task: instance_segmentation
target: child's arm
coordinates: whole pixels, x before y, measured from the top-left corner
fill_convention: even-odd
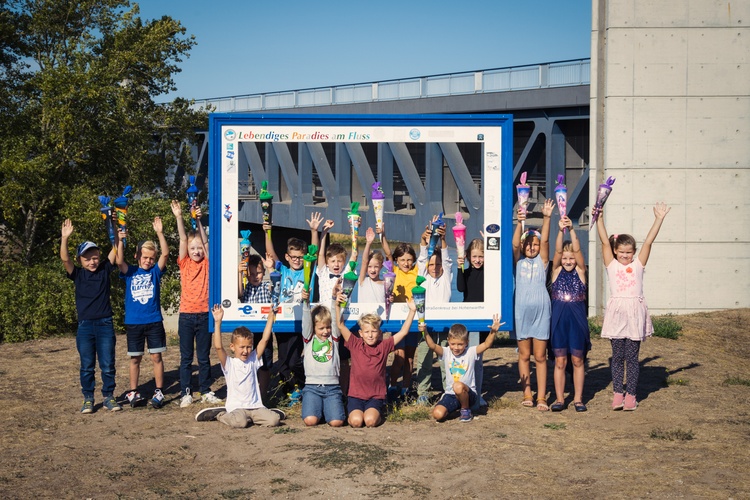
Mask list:
[[[165,237],[163,231],[163,227],[161,219],[158,216],[154,218],[153,224],[153,228],[157,234],[158,239],[161,250],[161,254],[158,261],[159,270],[164,271],[168,260],[169,252],[169,248]]]
[[[439,356],[443,356],[443,349],[440,345],[435,343],[428,332],[426,325],[426,323],[420,323],[418,326],[419,331],[422,332],[424,338],[428,348],[435,352]]]
[[[275,320],[276,312],[272,307],[267,317],[268,318],[261,339],[255,347],[256,353],[263,353],[268,343],[271,338],[271,334],[273,329],[273,324]]]
[[[393,261],[391,252],[390,247],[388,243],[386,238],[384,224],[382,229],[380,229],[381,239],[381,243],[383,251],[387,260],[392,262]],[[376,231],[377,233],[377,228]]]
[[[112,247],[107,257],[111,265],[116,265],[117,250],[119,242],[119,232],[115,231],[114,236],[114,242]],[[113,218],[116,217],[116,214],[113,214]],[[114,221],[113,224],[117,224]]]
[[[320,247],[324,244],[326,230],[324,225],[323,235],[321,239],[319,236],[318,231],[320,223],[324,220],[319,212],[314,212],[311,214],[311,218],[306,220],[310,228],[311,232],[311,244]],[[322,254],[324,257],[324,253],[319,252],[318,257],[320,260]],[[331,227],[333,224],[331,220]],[[322,239],[323,243],[320,243]]]
[[[127,230],[121,228],[118,232],[118,243],[116,255],[116,263],[118,268],[122,274],[126,274],[128,270],[128,266],[125,261],[124,254],[124,240],[127,236]]]
[[[513,252],[514,262],[516,262],[520,259],[521,253],[521,237],[523,221],[526,219],[526,214],[519,207],[517,214],[517,222],[512,239],[512,246]]]
[[[307,341],[312,338],[313,334],[313,327],[310,307],[309,302],[309,291],[302,290],[301,294],[302,300],[302,336],[305,341]]]
[[[224,368],[226,364],[227,354],[222,345],[221,330],[221,324],[224,312],[222,306],[219,304],[215,304],[212,309],[215,324],[212,339],[213,337],[213,345],[219,358],[222,368]]]
[[[416,306],[411,298],[410,298],[407,303],[409,310],[407,317],[398,333],[396,333],[393,337],[394,344],[398,344],[409,332],[411,324],[416,312]]]
[[[277,255],[275,251],[273,243],[270,235],[270,231],[273,225],[270,224],[263,224],[262,228],[265,234],[265,244],[266,252],[267,256],[271,258],[274,262],[274,263],[280,260]]]
[[[334,310],[334,318],[337,327],[339,331],[345,342],[347,342],[352,334],[350,330],[346,326],[341,316],[341,311],[340,304],[338,299],[334,300],[335,305]]]
[[[657,202],[653,209],[655,217],[654,223],[648,233],[640,251],[638,258],[645,267],[649,258],[652,245],[659,232],[664,219],[671,209],[664,202]]]
[[[68,241],[70,236],[73,232],[74,228],[70,219],[66,219],[62,224],[61,233],[60,256],[66,272],[69,275],[73,273],[75,267],[70,258],[68,247]]]
[[[490,331],[486,341],[476,347],[476,354],[481,354],[486,350],[492,347],[497,333],[499,329],[504,323],[500,323],[500,316],[497,314],[493,314],[493,322],[490,326]]]
[[[199,206],[196,206],[195,210],[197,226],[198,230],[200,236],[204,251],[205,257],[207,259],[209,258],[209,254],[207,236],[205,229],[202,225],[201,219],[202,215],[202,212]]]
[[[576,265],[580,270],[585,271],[585,261],[577,235],[573,227],[572,222],[567,216],[565,217],[567,226],[570,232],[572,248],[576,261]]]
[[[184,222],[182,215],[182,209],[180,203],[176,200],[172,200],[171,205],[171,210],[175,217],[179,236],[179,248],[178,259],[184,259],[187,254],[187,236],[185,231]]]
[[[548,265],[549,259],[549,244],[550,222],[550,218],[554,208],[554,201],[550,199],[546,199],[542,209],[543,217],[543,222],[541,230],[540,249],[540,256],[545,267]]]
[[[597,230],[602,246],[602,255],[604,266],[607,267],[611,262],[614,258],[612,248],[609,241],[609,237],[604,224],[604,219],[603,210],[601,210],[598,218],[596,223],[597,225]]]
[[[361,271],[358,279],[359,283],[362,283],[367,275],[367,268],[369,264],[370,256],[370,251],[371,245],[374,240],[375,236],[375,232],[372,227],[367,228],[365,235],[366,243],[363,252],[361,267]]]
[[[566,220],[570,220],[566,217],[562,217],[559,221],[558,225],[560,229],[556,238],[555,253],[553,257],[552,270],[554,272],[561,267],[561,261],[563,245],[564,235],[564,228],[568,227]]]

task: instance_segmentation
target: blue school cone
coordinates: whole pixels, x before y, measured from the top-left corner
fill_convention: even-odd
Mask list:
[[[288,394],[288,396],[290,400],[289,404],[289,408],[299,403],[301,403],[302,399],[302,393],[298,386],[298,385],[295,384],[293,392]]]

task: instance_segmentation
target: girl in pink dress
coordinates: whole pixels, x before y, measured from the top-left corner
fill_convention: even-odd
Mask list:
[[[641,342],[653,334],[653,327],[643,292],[643,273],[651,251],[651,247],[661,227],[664,218],[670,210],[664,203],[657,203],[654,208],[655,219],[636,258],[636,241],[632,236],[625,234],[614,234],[609,238],[601,213],[597,221],[597,229],[602,245],[602,255],[610,287],[610,297],[606,306],[601,336],[611,340],[613,353],[611,365],[614,395],[611,409],[632,411],[637,408],[636,393],[639,371],[638,356]],[[624,372],[627,371],[627,387],[623,386]]]

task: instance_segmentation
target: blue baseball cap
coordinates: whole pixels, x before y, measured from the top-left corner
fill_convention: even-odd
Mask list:
[[[84,253],[90,249],[99,249],[99,248],[94,242],[88,241],[86,241],[82,243],[77,247],[77,257],[79,257]]]

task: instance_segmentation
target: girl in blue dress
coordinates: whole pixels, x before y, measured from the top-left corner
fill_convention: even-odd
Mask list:
[[[556,399],[551,407],[552,411],[561,411],[564,407],[564,393],[566,377],[566,367],[569,354],[573,365],[574,407],[577,412],[583,412],[587,410],[582,398],[584,379],[584,361],[586,353],[591,348],[586,306],[586,286],[585,261],[571,220],[566,216],[559,221],[559,232],[557,237],[552,269],[551,345],[555,357],[554,380]],[[570,235],[570,240],[563,241],[566,227]]]
[[[546,358],[547,343],[550,333],[550,299],[546,286],[546,271],[548,263],[549,245],[549,224],[554,205],[553,200],[547,199],[542,207],[543,221],[541,232],[531,229],[521,234],[522,224],[526,217],[522,210],[518,210],[518,222],[512,240],[514,258],[516,262],[515,319],[515,329],[519,358],[518,364],[523,393],[523,406],[533,407],[533,399],[530,381],[530,358],[533,350],[536,369],[537,387],[537,410],[548,411],[546,396],[546,377],[547,373]]]

